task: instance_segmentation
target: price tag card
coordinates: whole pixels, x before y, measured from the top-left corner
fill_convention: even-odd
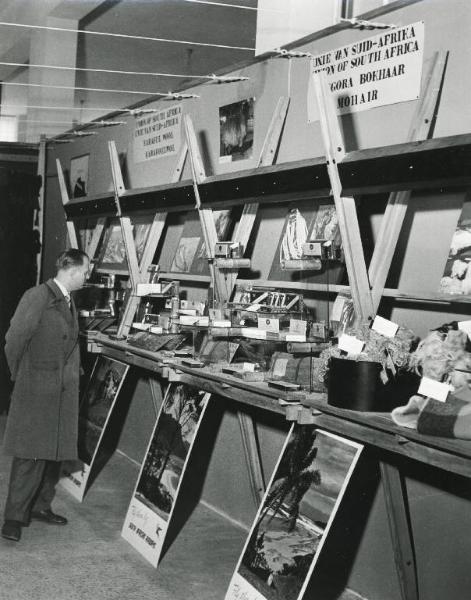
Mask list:
[[[286,358],[279,358],[275,360],[273,368],[273,376],[278,377],[284,377],[286,373],[287,363],[288,365],[288,359]]]
[[[289,332],[295,334],[303,335],[304,336],[306,335],[307,325],[307,321],[302,320],[298,319],[291,319],[290,321],[289,328]]]
[[[345,303],[347,299],[346,297],[339,294],[336,298],[333,305],[330,319],[333,321],[340,321],[341,319],[342,313]]]
[[[454,391],[453,386],[445,383],[438,382],[430,378],[426,377],[422,377],[420,385],[418,390],[418,394],[435,399],[442,402],[445,402],[450,392]]]
[[[468,321],[462,321],[458,322],[458,329],[467,333],[469,339],[471,340],[471,320],[466,320]]]
[[[286,333],[285,338],[286,342],[306,342],[306,336],[301,334],[290,333]]]
[[[275,333],[279,333],[280,328],[279,319],[275,318],[258,317],[258,328],[270,332]]]
[[[230,328],[231,326],[231,321],[229,320],[214,320],[212,323],[213,328],[214,327],[225,328]]]
[[[399,327],[398,324],[391,321],[380,316],[376,316],[371,329],[382,335],[390,338],[394,337]]]
[[[347,334],[342,334],[339,339],[338,344],[339,349],[348,353],[348,354],[355,355],[360,354],[364,346],[364,341],[360,340],[354,336],[351,336]]]

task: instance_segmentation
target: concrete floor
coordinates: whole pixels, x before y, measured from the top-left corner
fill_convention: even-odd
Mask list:
[[[163,558],[156,571],[119,535],[138,472],[138,467],[123,455],[115,453],[94,482],[82,504],[78,503],[65,491],[59,488],[53,509],[70,520],[66,527],[58,527],[36,522],[23,529],[22,540],[18,544],[0,538],[0,600],[186,600],[190,598],[209,600],[223,598],[244,541],[246,533],[203,505],[199,504]],[[10,459],[0,456],[0,493],[2,506],[6,495]]]

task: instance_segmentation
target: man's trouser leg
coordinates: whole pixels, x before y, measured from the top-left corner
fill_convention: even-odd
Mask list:
[[[30,511],[32,505],[41,485],[47,461],[43,460],[25,459],[14,457],[12,461],[10,476],[9,488],[4,515],[5,520],[13,520],[18,521],[26,525],[29,523]]]
[[[51,504],[55,494],[55,489],[60,477],[60,469],[61,463],[54,461],[46,461],[46,465],[44,471],[42,481],[36,498],[32,507],[32,511],[41,511],[51,509]]]

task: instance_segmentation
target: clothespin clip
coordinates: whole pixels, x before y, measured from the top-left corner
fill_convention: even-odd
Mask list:
[[[126,125],[126,122],[124,121],[108,121],[103,120],[99,121],[92,122],[94,123],[92,124],[97,125],[105,127],[112,126],[122,125]]]
[[[74,135],[80,137],[93,135],[97,135],[97,132],[91,131],[82,131],[74,130],[67,135]]]
[[[282,49],[283,48],[278,48],[273,51],[276,52],[279,57],[286,58],[302,58],[306,57],[311,58],[313,57],[313,54],[306,52],[297,51]]]
[[[244,76],[218,76],[214,74],[210,76],[213,82],[218,83],[224,83],[237,82],[249,80],[251,78]]]
[[[378,22],[374,22],[355,18],[346,19],[348,18],[341,18],[340,21],[343,22],[348,23],[354,28],[362,30],[367,29],[371,30],[376,29],[392,29],[398,27],[393,24],[387,24]]]
[[[160,109],[149,109],[139,108],[137,109],[123,109],[131,115],[134,116],[138,116],[142,114],[149,113],[154,113],[159,112]]]
[[[165,98],[179,100],[185,99],[200,98],[200,96],[196,94],[188,94],[180,93],[168,92]]]

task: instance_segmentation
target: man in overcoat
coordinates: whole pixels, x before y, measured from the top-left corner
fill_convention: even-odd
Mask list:
[[[60,461],[77,459],[79,368],[78,326],[77,313],[69,293],[83,286],[89,270],[89,257],[81,250],[71,249],[60,254],[56,262],[57,272],[56,277],[25,292],[12,319],[6,337],[5,352],[14,385],[4,440],[4,452],[13,456],[8,493],[4,514],[3,537],[17,542],[21,536],[21,527],[29,524],[30,518],[52,524],[65,525],[68,520],[50,510],[60,472]]]

